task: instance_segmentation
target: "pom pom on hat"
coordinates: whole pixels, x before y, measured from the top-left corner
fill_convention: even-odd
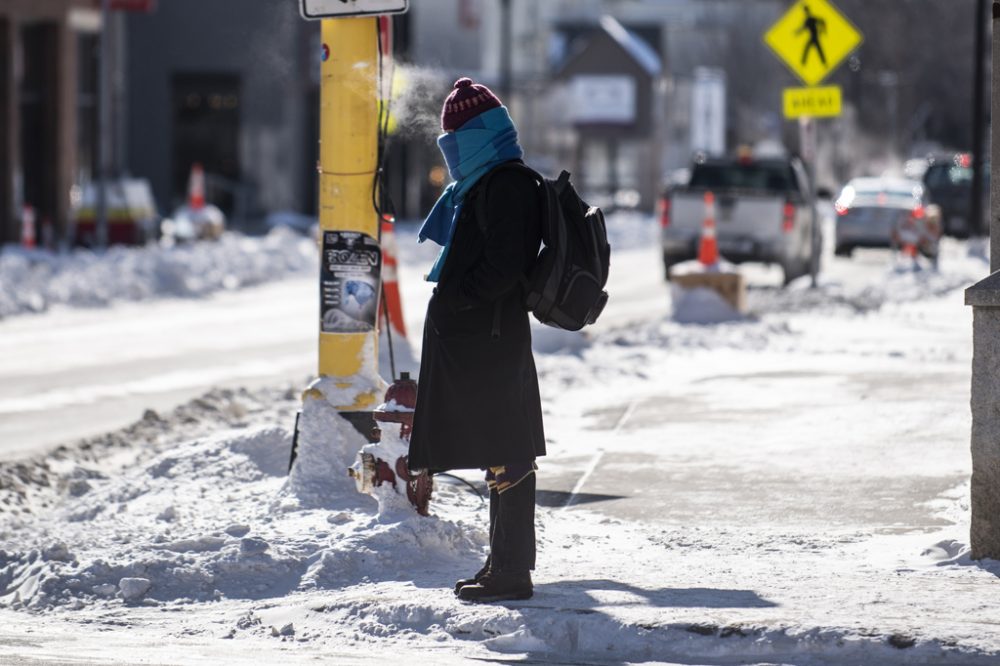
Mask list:
[[[474,117],[488,110],[502,106],[501,102],[491,90],[484,85],[475,83],[471,78],[463,77],[456,81],[453,89],[444,102],[441,115],[441,126],[444,131],[454,131]]]

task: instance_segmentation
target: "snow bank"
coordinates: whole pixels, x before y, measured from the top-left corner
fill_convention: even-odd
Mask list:
[[[308,399],[303,406],[296,463],[289,476],[288,489],[297,502],[312,507],[353,509],[368,503],[369,509],[373,506],[356,492],[353,480],[348,475],[347,470],[354,462],[357,454],[368,442],[324,400]]]
[[[58,305],[81,307],[103,306],[120,301],[137,301],[166,296],[199,297],[224,289],[235,289],[317,270],[317,252],[315,243],[289,230],[278,228],[266,236],[257,238],[228,233],[217,242],[201,242],[167,248],[154,245],[139,247],[112,246],[104,255],[81,250],[66,254],[56,254],[44,251],[27,251],[15,246],[0,248],[0,318],[32,312],[41,312]]]
[[[372,498],[358,494],[346,474],[347,452],[323,464],[317,448],[313,458],[300,458],[296,473],[286,480],[293,421],[273,424],[274,412],[261,419],[246,411],[242,427],[218,430],[204,423],[202,435],[172,445],[110,474],[107,461],[86,463],[78,450],[74,467],[89,466],[94,472],[83,487],[59,482],[74,477],[73,469],[52,479],[55,499],[44,514],[5,517],[2,527],[4,550],[0,552],[0,607],[29,610],[77,609],[110,604],[153,605],[228,599],[261,599],[314,590],[341,588],[361,580],[408,579],[408,564],[429,559],[447,568],[481,559],[486,537],[480,526],[471,527],[461,519],[418,518],[412,514],[389,521],[376,517]],[[326,439],[354,443],[348,430],[331,421]],[[319,499],[337,512],[311,510]],[[147,442],[132,441],[129,446],[141,449]],[[296,399],[289,396],[283,407],[293,407]]]
[[[979,271],[965,265],[962,270],[950,270],[934,271],[929,269],[917,270],[892,265],[884,271],[882,282],[860,286],[836,279],[821,279],[818,289],[811,289],[808,276],[794,281],[786,290],[751,289],[748,294],[749,309],[756,314],[801,312],[818,309],[824,309],[832,313],[840,309],[855,314],[863,314],[877,310],[885,305],[912,302],[946,295],[958,289],[970,286],[981,278]]]
[[[937,269],[922,257],[917,263],[903,257],[894,257],[883,251],[872,251],[866,264],[864,256],[848,261],[838,260],[821,271],[818,289],[812,289],[810,277],[802,277],[791,283],[787,289],[751,287],[748,293],[749,310],[756,315],[822,310],[829,314],[864,314],[876,311],[886,305],[908,303],[942,297],[976,283],[989,273],[988,261],[970,254],[967,242],[946,238],[941,242],[941,257]],[[872,261],[878,261],[877,268],[873,271]]]

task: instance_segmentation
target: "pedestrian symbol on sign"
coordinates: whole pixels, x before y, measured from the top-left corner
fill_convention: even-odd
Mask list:
[[[807,31],[809,32],[809,40],[804,49],[801,62],[804,67],[806,65],[811,49],[815,48],[823,65],[826,66],[827,62],[820,39],[820,35],[826,33],[826,21],[813,15],[807,5],[803,5],[803,9],[806,15],[806,19],[802,27],[798,30],[797,34]]]
[[[780,16],[764,35],[764,41],[789,68],[797,76],[808,86],[814,86],[826,79],[862,41],[861,34],[844,15],[840,13],[830,0],[797,0]]]

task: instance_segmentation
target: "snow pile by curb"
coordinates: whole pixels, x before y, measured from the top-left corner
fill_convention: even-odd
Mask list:
[[[74,610],[113,603],[156,606],[166,603],[189,603],[225,599],[261,599],[320,589],[338,589],[359,581],[404,578],[408,563],[429,558],[446,567],[480,559],[486,538],[481,529],[455,520],[409,516],[393,521],[380,521],[371,498],[350,489],[330,485],[326,504],[339,506],[340,512],[304,510],[293,484],[285,480],[292,435],[288,427],[259,422],[199,437],[172,447],[115,475],[91,478],[86,486],[70,490],[45,514],[28,519],[6,518],[2,529],[8,549],[0,551],[0,607],[38,611],[60,608]]]
[[[11,245],[0,251],[0,318],[34,312],[41,312],[58,305],[85,307],[104,306],[119,301],[138,301],[167,296],[200,297],[222,290],[229,290],[254,285],[316,270],[318,253],[314,242],[286,229],[280,228],[263,237],[248,237],[233,233],[226,234],[217,242],[202,242],[168,248],[155,245],[140,247],[112,246],[104,255],[82,250],[63,255],[42,251],[26,251]]]
[[[793,313],[822,309],[831,314],[839,310],[854,314],[866,314],[878,310],[887,304],[901,304],[941,297],[976,283],[989,273],[988,263],[969,255],[966,244],[946,238],[942,243],[942,256],[939,269],[934,269],[927,263],[917,264],[897,258],[886,264],[880,281],[875,284],[844,271],[834,275],[820,273],[818,289],[811,289],[811,280],[808,276],[797,279],[785,289],[751,288],[748,293],[749,308],[752,314]]]

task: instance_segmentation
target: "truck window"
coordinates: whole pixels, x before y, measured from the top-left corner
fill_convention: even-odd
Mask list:
[[[723,190],[746,190],[763,191],[771,193],[784,193],[796,190],[794,173],[788,165],[751,163],[752,164],[700,164],[695,166],[690,183],[690,187],[696,189]]]

